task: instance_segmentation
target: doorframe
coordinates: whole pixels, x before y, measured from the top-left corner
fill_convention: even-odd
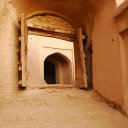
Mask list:
[[[23,54],[24,57],[21,58],[24,58],[23,63],[24,61],[24,65],[25,65],[23,70],[22,71],[22,75],[23,73],[21,83],[19,82],[22,87],[26,87],[26,82],[27,78],[26,73],[26,69],[25,69],[27,65],[26,60],[24,60],[28,58],[26,58],[27,54],[25,54],[25,52],[27,48],[27,40],[26,40],[25,36],[28,37],[28,34],[40,35],[53,37],[58,38],[65,40],[72,41],[74,46],[74,52],[75,66],[75,70],[76,74],[75,83],[73,83],[77,86],[75,87],[82,88],[87,88],[88,85],[87,84],[86,67],[85,64],[85,55],[83,45],[83,40],[85,37],[82,32],[82,28],[80,28],[76,29],[76,33],[74,34],[53,32],[41,29],[35,28],[33,34],[32,31],[29,31],[30,27],[26,26],[26,21],[28,18],[29,17],[33,16],[33,15],[25,17],[24,18],[24,14],[21,15],[21,20],[23,17],[24,21],[24,25],[21,24],[21,30],[23,25],[24,29],[24,33],[25,31],[24,35],[21,34],[21,39],[25,39],[24,41],[24,45],[25,45],[22,51],[21,50],[21,55]],[[71,25],[70,22],[69,22],[64,18],[57,13],[51,14],[51,11],[50,14],[48,13],[50,12],[45,12],[45,16],[46,14],[48,15],[52,15],[59,17],[60,17],[65,20]],[[41,32],[37,31],[40,30],[41,30]],[[37,15],[36,12],[35,15]],[[23,35],[24,37],[22,37]],[[42,16],[42,13],[41,14]]]

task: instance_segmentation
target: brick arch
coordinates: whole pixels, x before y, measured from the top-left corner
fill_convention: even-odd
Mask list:
[[[51,11],[37,11],[35,12],[34,12],[26,16],[26,18],[27,20],[32,18],[36,16],[44,16],[49,15],[61,18],[67,22],[74,28],[75,28],[75,27],[68,18],[67,18],[61,14],[57,12]]]
[[[26,15],[26,19],[27,25],[29,29],[29,33],[34,34],[36,34],[48,37],[52,37],[61,39],[69,41],[73,41],[76,35],[76,30],[69,20],[59,13],[50,11],[39,11],[35,12],[27,16]],[[32,31],[35,30],[36,32]]]

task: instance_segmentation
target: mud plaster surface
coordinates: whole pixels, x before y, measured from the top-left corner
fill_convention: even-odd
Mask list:
[[[74,88],[65,88],[61,89],[53,88],[48,88],[44,89],[38,89],[26,90],[19,93],[18,97],[7,101],[0,101],[0,128],[61,128],[114,128],[128,128],[128,121],[126,117],[116,110],[109,107],[104,103],[94,96],[92,92],[86,92],[86,91]]]

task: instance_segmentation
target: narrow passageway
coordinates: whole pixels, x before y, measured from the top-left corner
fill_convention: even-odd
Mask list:
[[[1,101],[0,110],[0,128],[29,128],[27,127],[34,128],[128,128],[128,119],[118,111],[114,109],[109,107],[97,97],[94,96],[94,93],[90,92],[86,92],[86,91],[75,88],[44,88],[46,89],[41,89],[27,90],[20,92],[17,98],[7,101]]]
[[[127,10],[128,6],[128,0],[57,0],[38,0],[37,2],[34,0],[0,0],[0,57],[1,61],[0,66],[0,128],[128,128],[128,24],[127,22],[128,14]],[[97,96],[95,92],[96,90],[103,98],[98,97],[98,93]],[[102,100],[106,98],[107,104]]]

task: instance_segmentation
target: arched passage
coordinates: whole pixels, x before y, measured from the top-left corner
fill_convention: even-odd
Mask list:
[[[72,79],[71,74],[72,74],[71,71],[72,73],[71,67],[71,63],[69,59],[63,55],[59,53],[55,53],[50,55],[45,59],[44,64],[44,78],[46,83],[49,84],[71,84],[71,77]]]
[[[84,55],[83,46],[81,45],[83,40],[85,37],[83,34],[82,28],[80,28],[76,30],[73,26],[73,25],[68,22],[69,21],[64,19],[67,19],[60,14],[60,16],[58,13],[46,11],[47,12],[35,12],[35,13],[28,16],[27,17],[27,23],[29,30],[29,34],[33,35],[37,35],[49,37],[52,37],[73,42],[75,54],[75,65],[76,77],[74,83],[77,86],[81,88],[83,88],[87,87],[86,72],[85,66]],[[47,21],[51,21],[50,23]],[[43,75],[42,76],[43,78]]]

